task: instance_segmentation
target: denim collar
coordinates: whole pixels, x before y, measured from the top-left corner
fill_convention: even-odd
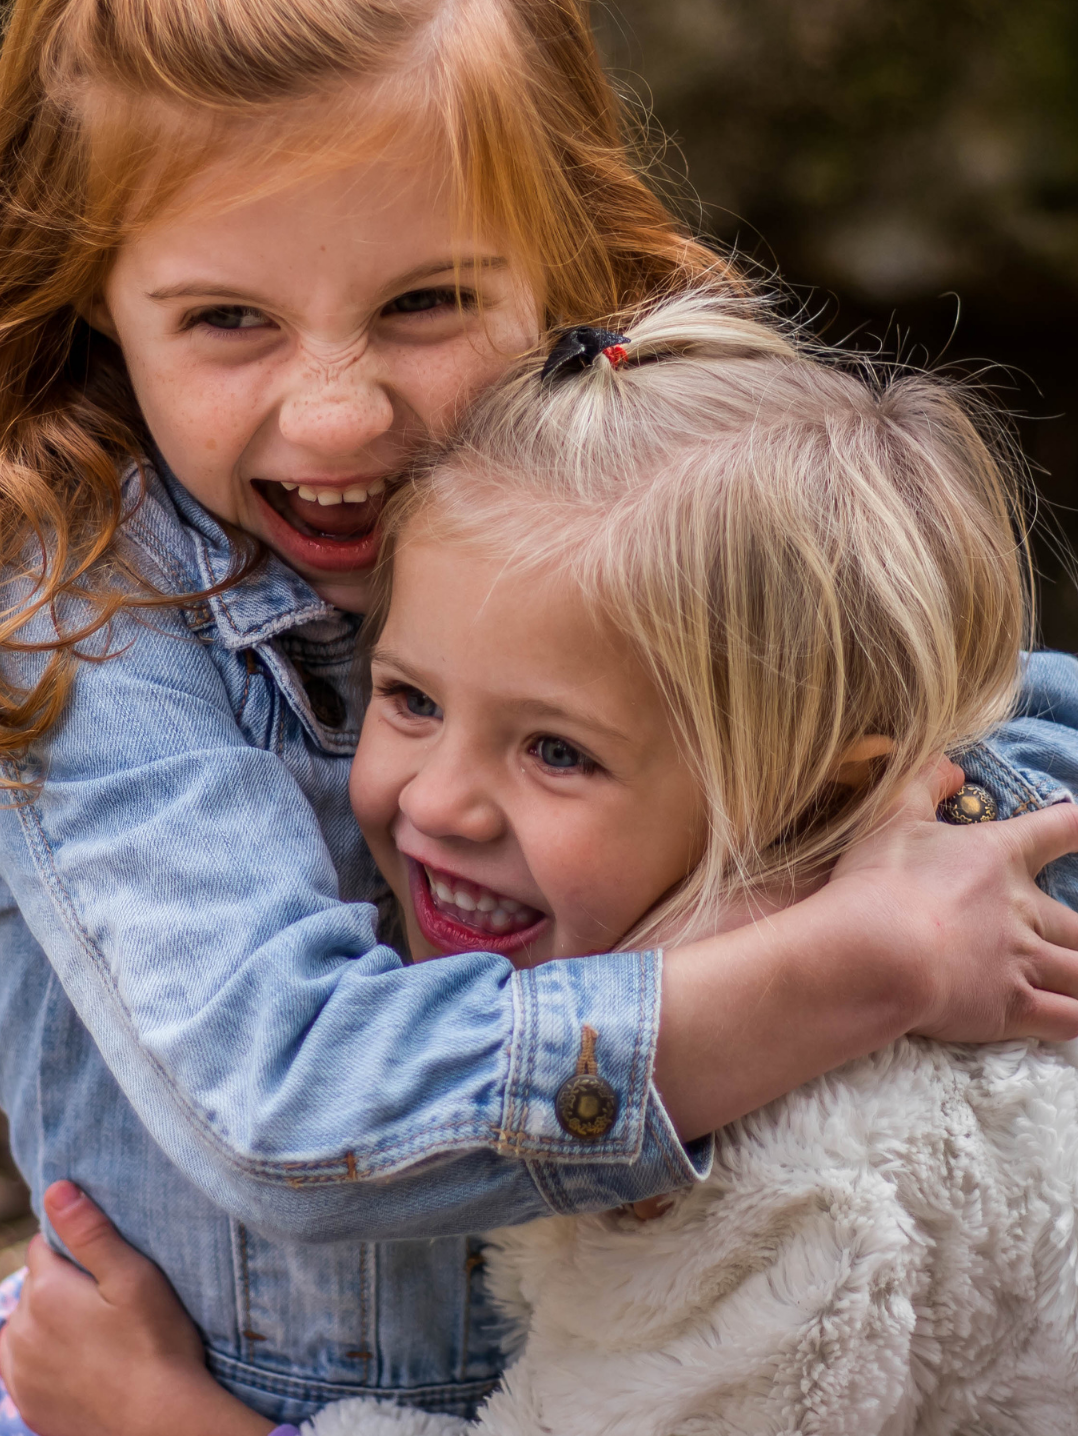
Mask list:
[[[341,611],[323,601],[302,577],[271,552],[255,572],[242,581],[205,600],[214,621],[219,638],[226,649],[241,650],[317,620],[336,621],[351,627]],[[226,580],[234,557],[230,539],[216,520],[184,487],[156,455],[147,467],[147,495],[158,485],[164,490],[163,505],[172,508],[193,541],[198,569],[198,587],[211,588]]]

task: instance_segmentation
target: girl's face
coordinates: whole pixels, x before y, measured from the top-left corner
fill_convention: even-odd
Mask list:
[[[385,487],[427,435],[442,433],[468,401],[539,335],[536,306],[496,244],[455,245],[448,198],[435,162],[398,163],[388,158],[314,179],[229,208],[220,197],[236,162],[204,175],[175,220],[152,227],[122,249],[91,318],[120,345],[146,422],[168,465],[188,490],[214,514],[260,538],[328,601],[362,612],[377,548],[377,517]],[[460,264],[462,306],[454,293],[454,252]]]
[[[683,762],[663,704],[624,640],[593,621],[581,596],[562,580],[514,576],[502,563],[455,544],[415,541],[402,543],[395,559],[392,604],[372,662],[373,694],[352,773],[352,803],[376,860],[405,908],[410,946],[416,959],[470,950],[500,951],[520,967],[558,957],[610,950],[698,861],[702,848],[703,806],[696,781]]]

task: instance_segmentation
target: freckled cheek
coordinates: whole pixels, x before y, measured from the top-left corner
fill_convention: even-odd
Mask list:
[[[512,357],[510,353],[502,354],[492,351],[485,342],[463,341],[424,361],[411,359],[399,369],[397,380],[399,391],[409,408],[435,437],[440,437],[452,426],[463,411],[482,391],[497,381],[508,367]]]
[[[254,427],[250,402],[243,393],[222,393],[220,385],[210,385],[200,378],[196,380],[181,371],[154,370],[135,377],[136,394],[152,433],[168,456],[171,449],[176,463],[185,455],[197,465],[200,456],[213,455],[209,467],[215,471],[222,467],[230,468],[241,455]]]

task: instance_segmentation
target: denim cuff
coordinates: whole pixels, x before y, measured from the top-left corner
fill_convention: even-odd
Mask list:
[[[514,1034],[498,1150],[526,1160],[537,1186],[553,1212],[573,1212],[610,1207],[660,1194],[699,1181],[709,1172],[714,1144],[710,1137],[686,1146],[677,1136],[652,1081],[660,1008],[662,954],[657,949],[567,961],[518,972],[514,978]],[[604,1133],[583,1137],[566,1128],[559,1117],[559,1098],[566,1084],[583,1071],[595,1077],[613,1103],[613,1119]]]

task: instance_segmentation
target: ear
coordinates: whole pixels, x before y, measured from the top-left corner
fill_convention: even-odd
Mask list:
[[[832,767],[831,775],[832,781],[839,785],[855,789],[864,786],[872,776],[871,761],[892,752],[895,741],[883,735],[869,734],[850,745]]]
[[[81,317],[93,328],[118,344],[118,335],[107,303],[103,295],[98,292],[88,303],[78,306],[78,311]]]

